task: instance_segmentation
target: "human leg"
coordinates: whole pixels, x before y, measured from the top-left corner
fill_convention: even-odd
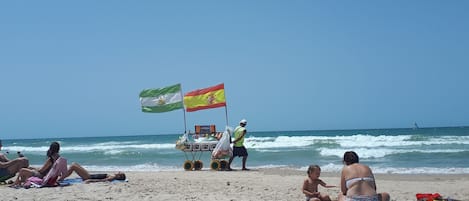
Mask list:
[[[231,168],[231,164],[234,158],[234,156],[232,155],[229,160],[226,170],[233,170]]]
[[[331,201],[331,199],[329,195],[327,194],[323,194],[321,193],[319,197],[320,199],[320,201]]]
[[[338,201],[345,201],[345,197],[341,191],[338,196]]]
[[[242,170],[250,170],[246,168],[246,164],[247,158],[249,156],[243,156],[242,163],[242,167],[243,165]]]
[[[306,197],[306,199],[304,200],[309,201],[322,201],[318,198],[314,197]]]
[[[73,162],[71,166],[70,164],[69,170],[68,168],[67,173],[63,178],[65,178],[69,176],[74,172],[84,180],[86,180],[90,178],[90,176],[89,172],[80,165],[77,163]]]
[[[248,156],[248,154],[246,149],[243,145],[243,147],[240,147],[238,151],[238,155],[243,157],[242,162],[242,170],[250,170],[246,168],[246,163]]]
[[[31,169],[27,168],[21,168],[18,173],[18,175],[13,185],[19,185],[26,181],[29,178],[33,176],[34,176],[36,170]]]

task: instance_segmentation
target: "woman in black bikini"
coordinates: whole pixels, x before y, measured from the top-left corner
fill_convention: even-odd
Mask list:
[[[121,172],[118,172],[113,175],[109,174],[91,174],[79,164],[74,162],[69,168],[66,175],[62,178],[65,178],[69,176],[74,172],[76,172],[76,174],[82,178],[85,183],[96,182],[101,182],[117,180],[125,180],[126,178],[125,174]]]

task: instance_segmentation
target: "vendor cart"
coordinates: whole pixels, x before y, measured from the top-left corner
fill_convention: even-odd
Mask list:
[[[215,125],[195,125],[195,133],[185,133],[176,143],[176,148],[177,148],[184,152],[185,158],[185,162],[183,163],[183,167],[186,171],[199,170],[203,169],[203,163],[201,159],[204,153],[209,152],[211,160],[210,165],[210,169],[215,170],[225,170],[228,165],[228,161],[224,160],[232,155],[231,150],[229,146],[230,130],[226,128],[225,132],[216,132]],[[224,149],[221,149],[222,146],[226,147],[226,140],[228,139],[228,148]]]

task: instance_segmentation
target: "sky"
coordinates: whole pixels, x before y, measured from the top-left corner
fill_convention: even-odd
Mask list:
[[[461,0],[449,1],[422,0],[408,1],[316,1],[306,0],[278,1],[274,0],[242,1],[47,1],[1,1],[0,7],[0,139],[177,134],[193,129],[196,124],[215,124],[220,131],[227,125],[234,127],[244,117],[248,122],[248,131],[324,130],[384,128],[410,128],[416,122],[422,127],[469,126],[469,2]],[[181,83],[183,93],[224,83],[227,107],[186,113],[181,110],[164,113],[142,113],[138,95],[142,89],[165,87]]]

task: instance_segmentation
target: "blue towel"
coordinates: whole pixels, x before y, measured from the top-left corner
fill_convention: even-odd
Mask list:
[[[59,186],[66,186],[74,184],[78,184],[83,183],[83,179],[79,178],[72,178],[68,179],[64,179],[63,181],[58,182],[59,184]],[[127,178],[126,180],[113,180],[112,183],[119,182],[128,182]]]

